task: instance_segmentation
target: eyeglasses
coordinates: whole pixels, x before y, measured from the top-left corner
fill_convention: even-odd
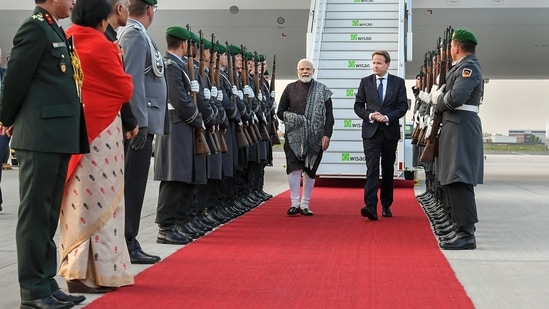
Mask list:
[[[154,5],[150,6],[152,7],[154,12],[156,12],[158,7],[158,5]]]

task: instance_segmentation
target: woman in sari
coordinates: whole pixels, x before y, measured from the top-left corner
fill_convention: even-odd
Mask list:
[[[133,276],[129,271],[130,261],[124,236],[124,210],[123,206],[124,172],[123,133],[119,112],[122,104],[131,98],[133,86],[131,76],[124,72],[120,52],[117,45],[109,41],[104,34],[107,24],[107,18],[111,11],[111,5],[105,0],[77,1],[72,12],[72,25],[67,31],[67,35],[71,37],[78,53],[84,77],[81,94],[90,148],[90,153],[82,155],[73,155],[70,161],[60,217],[60,267],[59,274],[66,279],[69,291],[84,293],[104,293],[121,286],[133,284]]]

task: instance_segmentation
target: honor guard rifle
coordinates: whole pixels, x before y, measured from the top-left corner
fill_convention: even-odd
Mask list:
[[[198,128],[200,129],[195,129],[195,149],[197,154],[199,155],[212,154],[207,144],[203,128]],[[192,39],[189,39],[189,42],[187,46],[187,66],[189,77],[191,81],[195,80],[194,73],[194,59],[192,51]],[[191,98],[196,107],[197,105],[196,93],[191,91]],[[188,24],[187,29],[190,33],[190,27]]]
[[[235,80],[233,74],[233,67],[232,65],[234,60],[229,48],[229,44],[227,40],[225,43],[227,51],[227,73],[229,82],[231,89],[235,84]],[[236,129],[237,146],[240,148],[248,147],[250,145],[249,141],[249,137],[247,137],[244,130],[242,125],[237,124]],[[238,108],[236,100],[236,96],[231,90],[231,100],[235,106],[238,113]]]
[[[260,81],[262,82],[262,75],[260,80],[259,71],[259,62],[258,55],[256,51],[254,51],[254,78],[255,92],[258,104],[258,105],[261,109],[262,100],[261,102],[258,97],[262,90],[261,88]],[[261,141],[270,141],[270,136],[266,126],[266,119],[264,122],[261,118],[259,121],[259,128]]]
[[[202,80],[205,89],[207,85],[203,82],[206,81],[205,68],[205,60],[203,55],[204,49],[202,30],[199,30],[199,40],[198,44],[199,48],[199,74]],[[214,127],[211,131],[207,130],[205,135],[207,143],[212,153],[215,154],[219,153],[219,142],[216,137],[215,132],[211,132],[216,129]],[[211,102],[211,97],[209,98],[205,98],[207,102]]]
[[[211,39],[210,57],[209,68],[209,78],[212,85],[216,87],[217,91],[222,91],[219,81],[219,61],[220,55],[216,51],[214,43],[215,41],[215,36],[212,32]],[[220,152],[225,153],[229,150],[223,133],[217,130],[214,134],[218,142]],[[216,55],[216,59],[214,59],[214,54]]]
[[[244,98],[246,102],[249,109],[250,109],[252,116],[250,123],[247,127],[248,134],[249,134],[253,142],[256,143],[259,139],[260,135],[254,120],[253,118],[254,114],[251,99],[248,94],[244,94]],[[242,68],[241,69],[241,82],[243,87],[249,86],[249,82],[248,77],[249,79],[248,68],[247,63],[246,50],[245,46],[241,45]]]
[[[277,129],[276,122],[278,122],[278,118],[276,117],[276,113],[273,113],[273,115],[271,121],[271,126],[270,131],[272,138],[272,143],[277,145],[281,144],[280,138],[278,135]],[[276,53],[273,57],[272,72],[270,80],[269,95],[275,90],[276,68]],[[273,100],[275,99],[274,97]]]
[[[431,127],[427,130],[429,134],[426,138],[426,145],[421,155],[420,160],[424,162],[433,162],[434,158],[438,156],[438,139],[440,131],[442,118],[440,113],[436,107],[437,102],[433,102],[433,111],[432,121],[430,125]],[[437,90],[441,88],[446,82],[447,71],[449,70],[451,61],[452,61],[450,49],[453,32],[453,29],[450,25],[445,31],[444,36],[445,38],[440,46],[441,62],[441,71]]]

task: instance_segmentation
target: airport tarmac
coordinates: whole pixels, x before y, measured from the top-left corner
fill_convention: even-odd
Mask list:
[[[486,154],[484,183],[476,188],[477,205],[480,221],[477,225],[477,249],[469,251],[443,251],[467,293],[471,298],[476,308],[482,309],[503,308],[546,308],[549,301],[549,248],[547,237],[549,230],[549,155],[521,154]],[[17,169],[3,171],[1,185],[4,201],[0,215],[0,309],[19,308],[20,301],[18,288],[15,243],[15,229],[17,218],[18,192]],[[147,188],[142,217],[141,229],[138,237],[145,251],[165,257],[181,247],[177,246],[155,244],[158,228],[154,222],[158,189],[158,182],[151,179]],[[265,191],[275,195],[287,190],[287,182],[284,166],[284,156],[282,152],[275,152],[274,166],[265,168],[266,174]],[[423,184],[423,171],[418,171],[419,182],[415,189],[417,195],[425,190]],[[132,269],[135,274],[150,266],[132,265]],[[100,296],[89,294],[86,303]],[[66,288],[64,280],[58,278],[61,287]],[[362,203],[357,201],[357,216]],[[396,217],[398,213],[398,205],[393,211]]]

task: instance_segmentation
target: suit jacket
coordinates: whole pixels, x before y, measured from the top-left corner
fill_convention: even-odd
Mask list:
[[[14,125],[11,143],[12,148],[30,151],[73,154],[90,152],[82,107],[73,78],[73,69],[67,40],[64,32],[52,18],[47,11],[40,7],[36,7],[32,16],[26,19],[15,35],[9,65],[4,78],[4,86],[2,98],[0,104],[0,121],[6,126]]]
[[[408,108],[407,98],[405,84],[405,80],[399,77],[389,74],[387,80],[386,92],[384,97],[384,101],[380,102],[377,92],[376,79],[376,75],[373,74],[361,79],[354,106],[354,111],[359,117],[363,119],[362,130],[362,138],[371,138],[380,126],[384,126],[383,130],[385,138],[392,140],[397,140],[400,138],[399,119],[404,116]],[[389,125],[374,121],[372,124],[369,119],[369,115],[377,111],[389,117]]]
[[[156,67],[158,61],[153,62],[154,55],[151,54],[151,50],[155,50],[159,57],[159,61],[158,65],[163,66],[162,58],[158,51],[157,47],[152,40],[149,41],[148,35],[142,24],[137,21],[129,18],[126,26],[118,30],[119,43],[125,52],[124,59],[125,71],[131,75],[134,85],[133,95],[130,101],[130,105],[139,127],[148,127],[148,133],[162,135],[167,132],[167,123],[166,119],[167,115],[167,88],[165,76],[156,76],[151,68],[154,64]]]

